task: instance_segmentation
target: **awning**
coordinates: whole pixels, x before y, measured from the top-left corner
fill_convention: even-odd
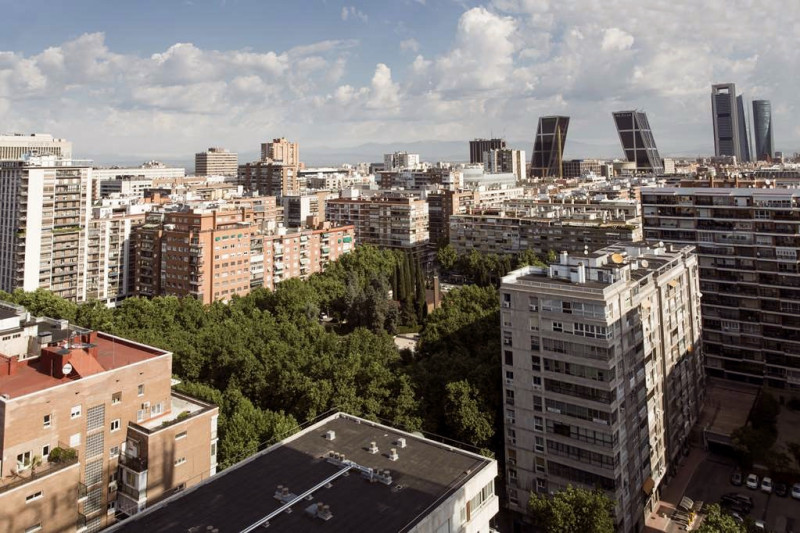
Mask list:
[[[648,477],[645,481],[642,488],[643,492],[647,495],[651,495],[653,491],[655,486],[655,482],[652,477]]]

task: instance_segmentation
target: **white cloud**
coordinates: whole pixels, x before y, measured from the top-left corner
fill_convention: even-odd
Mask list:
[[[400,42],[400,51],[410,51],[415,53],[419,51],[420,45],[418,41],[414,38],[410,38]]]
[[[621,51],[629,49],[633,46],[634,41],[634,37],[628,33],[618,28],[609,28],[604,31],[601,47],[604,51]]]
[[[343,6],[341,13],[341,20],[346,21],[350,19],[356,19],[360,20],[365,23],[369,22],[368,21],[368,16],[363,12],[359,10],[354,6]]]
[[[361,40],[325,38],[284,50],[214,50],[189,42],[165,46],[154,54],[120,53],[110,48],[102,33],[86,34],[31,54],[0,50],[0,125],[15,131],[48,131],[74,140],[77,154],[87,149],[112,153],[130,149],[156,157],[161,151],[188,158],[203,145],[219,144],[240,150],[255,150],[265,135],[288,135],[307,145],[347,146],[372,141],[443,139],[454,140],[501,131],[510,140],[531,139],[538,115],[560,113],[572,116],[567,156],[620,155],[610,113],[621,108],[639,108],[647,111],[662,153],[691,155],[711,152],[710,84],[732,81],[746,97],[772,99],[777,147],[791,153],[800,147],[800,130],[791,119],[800,112],[794,66],[800,64],[798,12],[796,0],[772,0],[770,11],[752,9],[752,0],[698,3],[688,0],[582,2],[579,10],[572,3],[547,0],[488,0],[484,7],[465,8],[456,20],[442,20],[440,28],[454,28],[453,33],[426,44],[424,56],[408,31],[388,48],[364,31]],[[340,14],[346,21],[368,21],[367,15],[348,4]],[[571,143],[596,144],[598,152],[571,153]],[[398,17],[386,23],[387,33],[411,20]],[[355,70],[369,60],[367,73]]]

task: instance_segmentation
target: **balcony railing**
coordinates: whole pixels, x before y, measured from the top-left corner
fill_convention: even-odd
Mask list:
[[[78,462],[78,456],[75,450],[63,446],[59,446],[60,449],[70,450],[62,459],[52,459],[35,467],[29,466],[24,470],[14,475],[6,480],[0,480],[0,493],[16,488],[39,479],[53,473],[66,468]],[[56,450],[54,449],[51,454]]]
[[[125,454],[121,454],[119,457],[120,464],[136,472],[143,472],[147,470],[147,458],[142,458],[136,457]]]

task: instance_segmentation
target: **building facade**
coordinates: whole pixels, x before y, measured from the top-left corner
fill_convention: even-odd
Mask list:
[[[471,164],[483,164],[484,162],[483,157],[485,152],[493,150],[503,150],[507,148],[505,139],[497,138],[487,139],[481,138],[469,141],[470,161]]]
[[[11,160],[20,159],[24,155],[30,153],[34,153],[38,155],[52,155],[64,159],[72,159],[72,143],[64,139],[55,138],[51,135],[47,134],[34,134],[28,135],[16,134],[8,135],[2,134],[0,137],[0,160],[6,159]]]
[[[504,277],[500,289],[505,416],[506,478],[510,509],[525,515],[530,491],[546,494],[565,489],[569,485],[603,489],[615,504],[617,531],[634,532],[642,530],[646,514],[653,510],[665,472],[680,457],[703,401],[703,378],[700,333],[701,325],[697,265],[691,246],[678,249],[619,244],[591,253],[572,256],[563,251],[559,262],[548,267],[525,267]]]
[[[284,138],[276,138],[271,142],[261,143],[261,161],[270,161],[288,166],[297,166],[300,164],[299,149],[299,143],[290,142]]]
[[[738,162],[749,161],[749,140],[746,133],[746,118],[744,114],[744,106],[742,98],[737,99],[735,85],[731,83],[713,85],[711,97],[715,152],[715,156],[735,156]]]
[[[640,111],[620,111],[612,113],[621,144],[627,160],[636,163],[636,172],[659,173],[663,172],[663,163],[658,151],[646,114]]]
[[[294,165],[286,165],[268,160],[247,163],[238,167],[237,183],[243,186],[245,190],[263,195],[278,196],[296,193],[300,190],[298,179],[298,167]]]
[[[396,248],[410,250],[427,247],[429,240],[429,218],[427,202],[420,198],[383,196],[367,198],[341,198],[328,200],[326,204],[326,219],[334,226],[344,226],[351,225],[355,227],[355,237],[358,242],[386,248]]]
[[[526,177],[526,166],[525,151],[509,149],[495,149],[484,153],[483,160],[486,172],[493,173],[511,173],[515,175],[519,183]]]
[[[33,291],[39,288],[47,289],[59,296],[75,302],[86,300],[88,233],[92,192],[91,168],[49,155],[21,160],[0,162],[0,265],[0,290],[11,292],[17,289]]]
[[[569,116],[545,116],[539,118],[536,135],[533,146],[531,165],[531,176],[539,178],[546,177],[561,177],[563,154],[569,123]]]
[[[134,252],[134,295],[147,297],[162,296],[194,297],[206,305],[217,300],[227,301],[234,295],[244,296],[250,291],[250,241],[254,228],[249,220],[253,216],[244,209],[195,209],[187,208],[181,211],[149,214],[144,224],[133,232]]]
[[[752,104],[753,110],[753,128],[755,151],[754,157],[759,161],[766,160],[772,160],[774,154],[773,127],[772,123],[771,102],[768,100],[753,100]]]
[[[64,321],[32,317],[22,308],[0,303],[0,451],[2,455],[0,494],[0,523],[5,531],[95,532],[114,522],[116,518],[132,515],[175,492],[200,482],[216,473],[217,408],[171,391],[172,353],[95,331],[83,330]]]
[[[414,169],[418,167],[420,163],[420,159],[419,154],[406,152],[405,150],[400,152],[396,152],[384,155],[384,170],[388,171],[398,169]]]
[[[800,389],[800,320],[796,317],[800,309],[800,273],[797,268],[800,245],[800,194],[794,189],[704,188],[642,188],[642,197],[645,239],[697,246],[703,302],[705,361],[707,375],[792,390]]]
[[[223,148],[217,147],[212,147],[204,152],[195,153],[195,174],[201,176],[208,176],[212,175],[223,176],[236,176],[238,167],[238,154]]]

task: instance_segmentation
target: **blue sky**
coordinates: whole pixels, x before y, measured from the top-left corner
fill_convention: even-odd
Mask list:
[[[604,0],[493,0],[469,2],[448,0],[336,1],[209,0],[75,1],[0,0],[8,21],[0,38],[0,131],[48,132],[74,140],[76,152],[107,160],[144,158],[187,159],[203,146],[222,145],[242,152],[254,152],[262,140],[284,135],[300,142],[302,147],[348,147],[370,142],[455,141],[501,132],[512,141],[531,138],[539,114],[572,115],[567,151],[572,156],[614,156],[617,140],[609,114],[616,109],[639,108],[647,111],[659,146],[664,154],[689,155],[711,152],[710,84],[733,81],[746,97],[773,100],[776,146],[791,153],[800,148],[796,70],[800,62],[800,5],[794,0],[769,0],[756,6],[749,0]]]

